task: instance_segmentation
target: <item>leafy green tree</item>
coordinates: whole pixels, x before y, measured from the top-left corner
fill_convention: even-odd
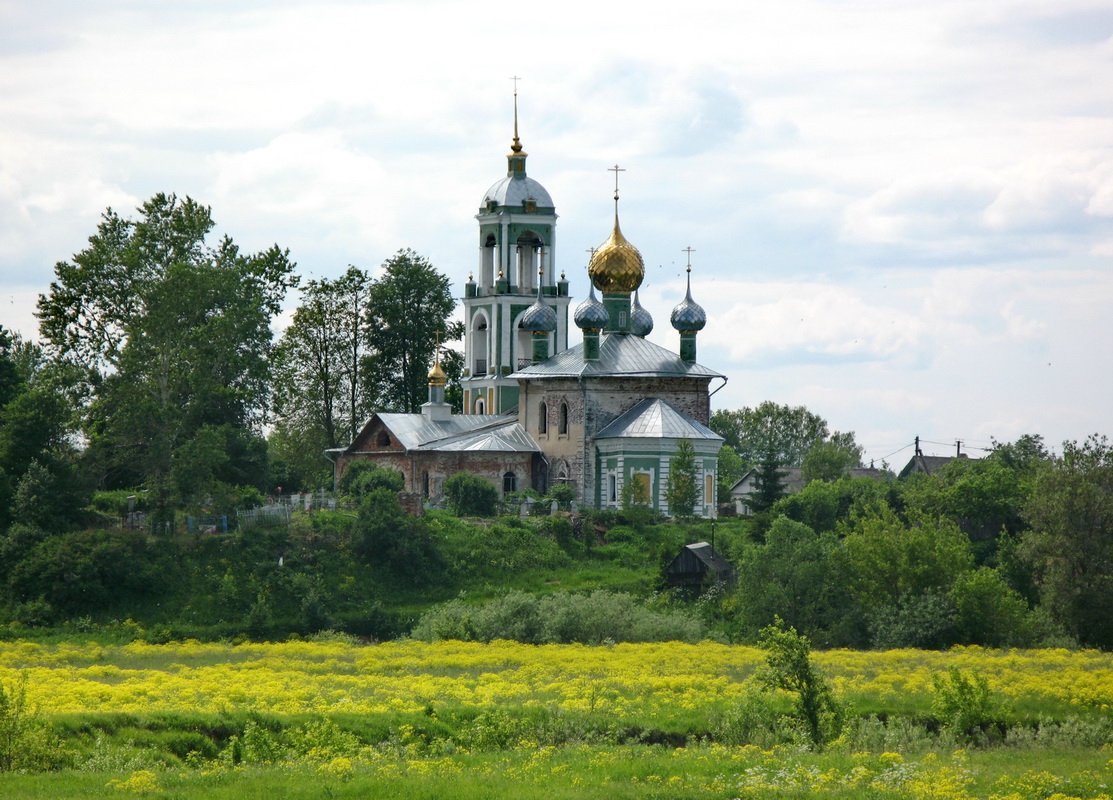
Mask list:
[[[0,409],[22,392],[26,383],[26,377],[22,372],[16,357],[16,350],[19,337],[6,329],[0,324]]]
[[[858,466],[862,449],[855,443],[853,433],[830,432],[826,421],[803,406],[792,407],[765,401],[755,408],[716,411],[711,416],[710,427],[725,439],[725,443],[733,448],[741,458],[747,469],[753,467],[764,457],[771,452],[779,464],[789,466],[801,466],[809,450],[819,442],[831,442],[848,451],[858,455],[851,466]]]
[[[372,392],[376,408],[415,413],[427,399],[427,378],[437,344],[460,338],[463,332],[462,323],[449,321],[455,305],[448,278],[437,271],[428,260],[409,249],[403,249],[385,262],[381,276],[371,284],[368,298],[367,333],[371,354],[365,365],[364,374],[373,383]]]
[[[766,662],[756,675],[759,682],[770,689],[787,691],[795,695],[794,706],[796,715],[806,726],[808,737],[814,747],[821,748],[841,732],[844,715],[842,708],[836,701],[824,677],[810,659],[810,643],[807,637],[800,635],[795,628],[788,626],[779,617],[759,633],[759,644],[766,652]]]
[[[370,352],[365,329],[371,280],[361,269],[350,266],[343,276],[334,280],[310,280],[302,290],[302,298],[290,325],[283,334],[276,348],[275,405],[279,418],[289,427],[316,431],[320,439],[320,450],[337,447],[353,440],[370,412],[363,369]]]
[[[123,219],[109,208],[85,250],[55,267],[56,279],[38,304],[41,332],[53,353],[89,371],[92,400],[85,423],[91,450],[104,459],[106,474],[138,475],[151,491],[156,518],[162,518],[176,500],[189,499],[190,487],[176,484],[175,461],[188,446],[197,454],[206,448],[207,427],[234,426],[257,434],[270,406],[271,320],[278,314],[283,296],[297,281],[286,252],[274,247],[256,254],[243,254],[228,236],[213,246],[206,241],[215,226],[209,209],[189,199],[159,193],[141,206],[138,220]],[[229,465],[228,475],[242,470],[243,465]],[[262,484],[265,476],[255,473],[252,478]]]
[[[956,522],[974,540],[992,541],[1003,532],[1014,535],[1019,534],[1026,526],[1023,520],[1023,510],[1034,490],[1037,478],[1051,464],[1039,437],[1020,437],[1014,446],[997,444],[993,453],[982,459],[955,459],[932,475],[916,474],[900,482],[901,500],[906,507],[921,513],[946,516]],[[985,560],[993,557],[993,545],[985,548]]]
[[[424,585],[436,579],[443,569],[443,563],[428,528],[420,519],[410,516],[402,509],[397,492],[379,485],[362,495],[354,531],[356,552],[390,582],[405,585]]]
[[[1083,644],[1107,648],[1113,647],[1113,447],[1104,436],[1093,435],[1081,444],[1073,441],[1064,443],[1062,457],[1037,478],[1033,492],[1025,508],[1025,517],[1032,529],[1022,536],[1021,551],[1034,569],[1042,606]]]
[[[78,456],[70,439],[72,407],[56,382],[58,375],[48,370],[41,348],[7,332],[0,325],[0,529],[23,514],[33,514],[33,524],[44,524],[52,530],[62,530],[78,520],[85,498],[76,468]],[[17,489],[22,491],[22,498],[16,502]]]
[[[762,543],[755,543],[743,548],[736,558],[739,578],[734,600],[736,637],[746,641],[779,617],[824,647],[859,646],[865,643],[865,626],[861,613],[846,590],[845,560],[839,557],[840,541],[833,532],[818,534],[806,525],[781,516],[774,520]]]
[[[769,509],[772,516],[782,515],[807,525],[819,533],[836,530],[838,524],[871,507],[888,504],[892,483],[868,478],[854,478],[844,477],[834,482],[814,481],[806,485],[798,492],[781,498]]]
[[[859,603],[867,610],[898,606],[903,597],[920,595],[929,590],[948,592],[961,574],[973,568],[973,557],[968,538],[953,522],[944,518],[923,518],[906,525],[889,506],[879,506],[868,510],[839,526],[849,569],[848,589]]]
[[[733,447],[725,444],[720,449],[718,456],[717,502],[721,505],[732,503],[731,490],[746,472],[746,466]]]
[[[820,441],[815,443],[808,449],[801,462],[802,476],[805,484],[814,481],[834,481],[848,474],[849,470],[860,465],[862,449],[856,445],[849,445],[842,441]]]
[[[490,481],[472,473],[458,472],[447,479],[444,484],[444,493],[450,509],[458,516],[492,516],[496,513],[498,501],[498,491]]]
[[[690,441],[683,439],[678,442],[676,450],[669,463],[669,473],[666,484],[665,496],[670,513],[675,517],[684,519],[693,517],[699,493],[698,478],[694,449]]]
[[[1033,627],[1030,610],[1022,596],[1010,587],[995,569],[981,568],[959,576],[950,592],[956,611],[957,638],[960,643],[975,644],[991,647],[1025,647],[1033,644]]]

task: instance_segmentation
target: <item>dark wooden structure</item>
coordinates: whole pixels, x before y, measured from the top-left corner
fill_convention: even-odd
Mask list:
[[[717,583],[733,585],[736,579],[735,568],[707,542],[698,542],[685,546],[669,564],[665,572],[666,581],[670,587],[692,591],[701,591]]]

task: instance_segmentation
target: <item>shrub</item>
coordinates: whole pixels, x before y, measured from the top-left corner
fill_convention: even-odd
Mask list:
[[[784,690],[796,695],[794,703],[796,715],[806,726],[809,739],[815,748],[821,747],[840,733],[843,720],[843,710],[833,697],[824,678],[810,659],[810,644],[807,638],[798,634],[795,628],[785,626],[779,616],[773,623],[759,633],[759,645],[767,651],[766,664],[758,671],[757,680],[768,688]]]
[[[960,741],[973,742],[990,731],[1000,716],[1000,706],[990,693],[987,679],[980,675],[970,675],[952,667],[947,672],[933,676],[933,689],[932,712],[946,730],[950,732]]]
[[[0,683],[0,772],[23,771],[45,771],[60,768],[68,757],[45,723],[27,702],[27,677],[24,672],[11,687]]]
[[[370,461],[355,461],[348,466],[338,482],[338,489],[341,495],[361,495],[375,488],[385,488],[396,493],[402,491],[404,487],[404,478],[401,472],[391,469],[378,466]]]
[[[950,596],[941,591],[929,589],[920,594],[907,594],[901,597],[897,603],[876,608],[868,618],[873,648],[890,649],[906,647],[937,649],[952,645],[955,640],[955,608]]]
[[[1032,627],[1027,603],[1018,593],[1008,586],[996,570],[982,568],[959,576],[949,595],[955,605],[957,638],[960,643],[977,644],[993,647],[1010,646],[1029,646],[1032,642]]]
[[[510,639],[526,643],[570,643],[599,644],[605,642],[698,641],[705,637],[705,627],[695,616],[685,611],[649,609],[630,595],[599,590],[586,595],[564,592],[538,597],[517,591],[480,605],[469,605],[460,600],[453,600],[430,609],[418,621],[411,633],[414,638],[429,641],[448,639],[483,641]]]
[[[712,724],[712,737],[717,742],[728,745],[742,745],[751,744],[765,747],[769,747],[789,741],[793,738],[793,730],[783,724],[782,715],[773,705],[769,694],[751,691],[747,691],[736,701],[730,705],[715,718]]]
[[[455,474],[446,480],[444,486],[444,493],[450,508],[457,516],[493,516],[496,512],[498,500],[498,491],[489,481],[477,475],[463,472]]]

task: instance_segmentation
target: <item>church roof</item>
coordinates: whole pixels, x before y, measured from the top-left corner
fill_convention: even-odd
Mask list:
[[[629,409],[601,430],[594,438],[599,439],[624,438],[651,438],[700,439],[724,441],[722,437],[703,424],[679,410],[666,401],[656,398],[645,398]]]
[[[455,415],[443,420],[431,420],[420,414],[390,413],[381,413],[377,415],[383,424],[406,450],[536,452],[540,449],[518,422],[515,415]]]
[[[602,335],[598,361],[588,361],[584,359],[582,342],[539,363],[522,368],[509,377],[516,378],[620,376],[665,377],[702,377],[707,378],[724,377],[719,373],[696,363],[686,363],[675,353],[638,336],[619,333]]]
[[[523,176],[505,177],[497,182],[485,193],[481,206],[481,210],[485,209],[492,200],[499,206],[516,207],[523,206],[527,200],[532,200],[538,208],[553,208],[554,204],[547,190],[537,181],[531,178]]]

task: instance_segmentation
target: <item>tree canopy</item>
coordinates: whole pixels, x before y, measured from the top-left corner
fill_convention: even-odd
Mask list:
[[[375,407],[379,409],[415,413],[427,399],[427,377],[438,343],[461,338],[463,331],[462,323],[448,320],[455,307],[448,278],[436,270],[428,260],[410,249],[402,249],[384,263],[381,276],[370,286],[366,324],[370,354],[365,372],[371,384]]]
[[[54,356],[88,369],[90,398],[84,426],[93,453],[104,462],[106,476],[120,475],[124,485],[136,478],[153,491],[155,507],[164,512],[173,502],[201,499],[219,483],[262,482],[266,455],[260,456],[258,429],[267,417],[270,393],[271,323],[287,290],[298,282],[287,253],[276,246],[255,254],[243,254],[227,235],[211,246],[207,241],[215,226],[209,207],[160,193],[142,205],[137,219],[124,219],[108,208],[86,249],[55,267],[56,279],[38,302],[41,332]]]
[[[710,427],[725,439],[724,444],[733,448],[747,468],[754,467],[766,457],[783,466],[802,466],[810,450],[819,443],[829,443],[842,452],[842,462],[849,466],[859,466],[862,449],[856,444],[853,432],[831,432],[826,420],[802,406],[779,405],[771,401],[763,401],[758,407],[715,411],[710,418]]]

